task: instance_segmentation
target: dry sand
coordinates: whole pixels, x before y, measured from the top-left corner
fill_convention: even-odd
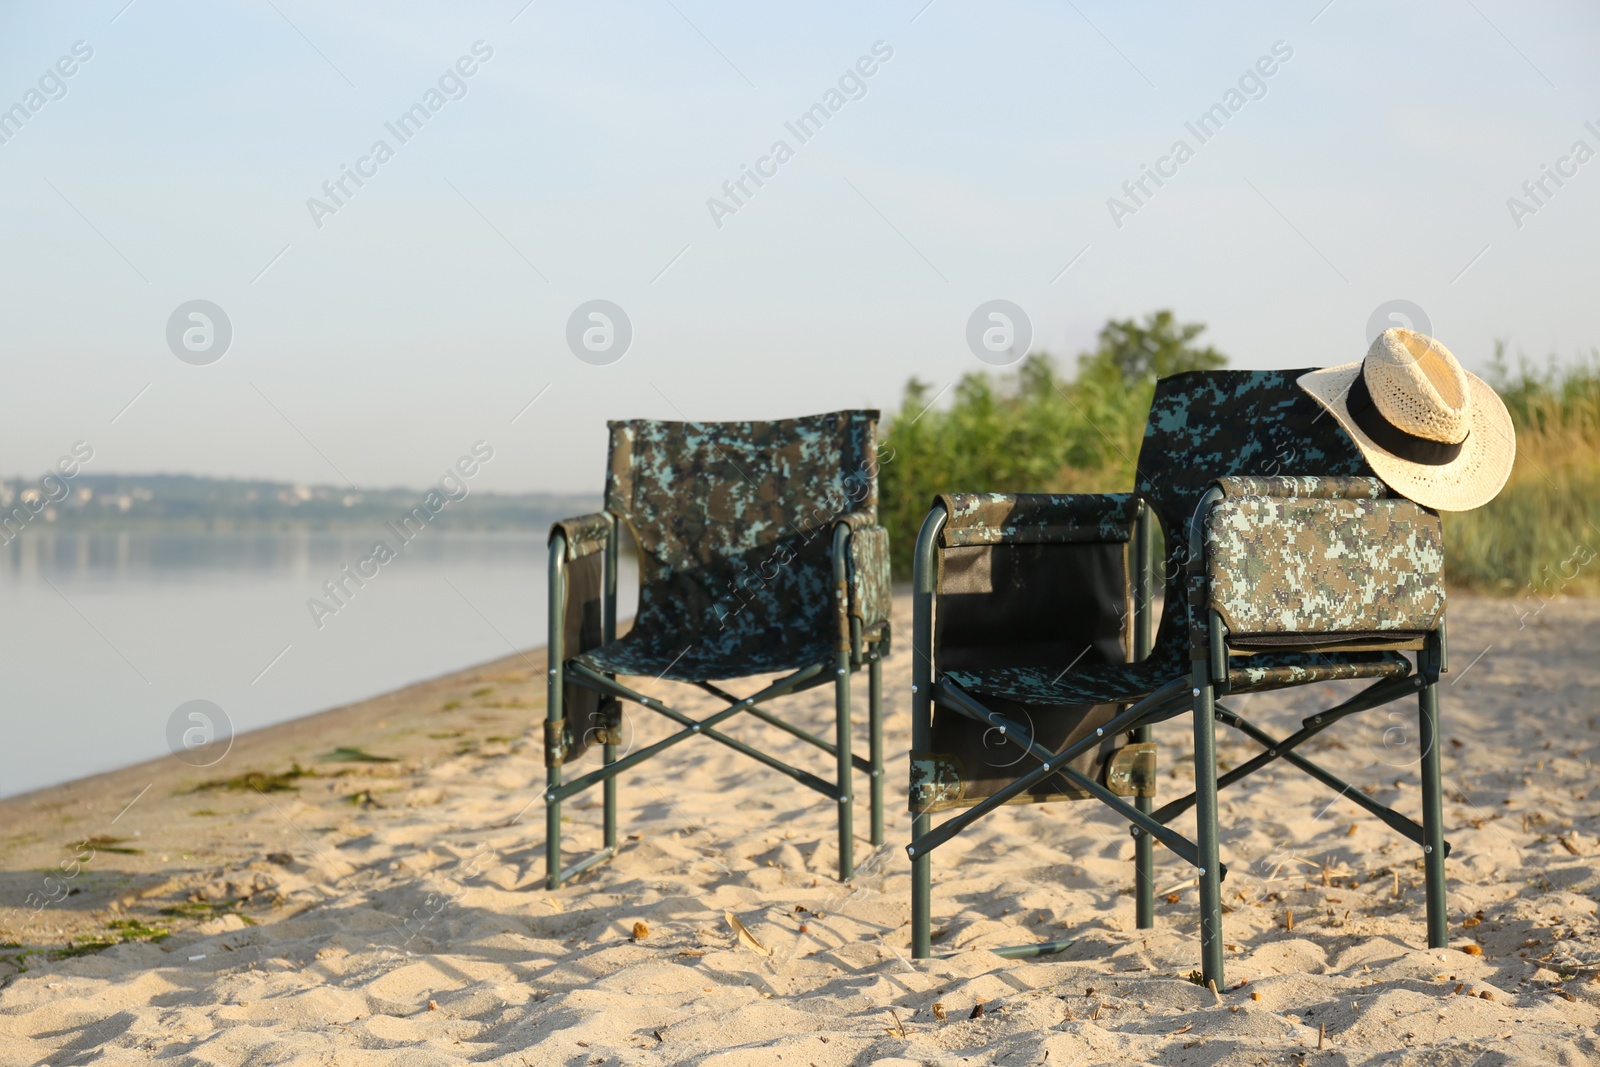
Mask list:
[[[909,658],[903,644],[888,665],[889,843],[875,854],[862,840],[860,877],[838,885],[832,804],[711,741],[696,739],[622,780],[624,849],[619,857],[554,894],[543,890],[539,654],[522,655],[242,738],[221,766],[200,772],[168,759],[4,801],[0,1062],[386,1063],[631,1064],[918,1064],[1595,1063],[1600,999],[1600,823],[1594,811],[1600,601],[1558,601],[1525,621],[1509,602],[1458,597],[1452,604],[1452,673],[1444,694],[1451,949],[1425,951],[1419,850],[1310,779],[1282,765],[1223,793],[1228,988],[1218,997],[1184,977],[1198,965],[1194,880],[1173,855],[1158,850],[1158,927],[1133,929],[1131,838],[1092,803],[1006,808],[934,858],[937,961],[910,963],[904,794]],[[1309,753],[1408,813],[1419,811],[1413,704],[1370,712],[1312,743]],[[1235,699],[1234,706],[1283,733],[1337,689]],[[1158,729],[1164,793],[1188,792],[1187,727],[1182,720]],[[288,770],[295,761],[315,772],[271,791],[194,788],[209,779]],[[568,805],[569,856],[598,844],[598,795]],[[1069,936],[1079,941],[1057,957],[1010,963],[984,948]],[[753,721],[736,728],[792,761],[824,767],[826,758]],[[831,711],[830,689],[789,700],[794,718],[821,730]],[[48,874],[93,847],[58,902],[37,908]],[[1224,761],[1243,760],[1252,748],[1222,729]],[[635,745],[667,732],[634,710]],[[341,745],[396,761],[329,760]],[[724,913],[740,919],[761,951],[737,937]],[[665,699],[682,688],[640,683]]]

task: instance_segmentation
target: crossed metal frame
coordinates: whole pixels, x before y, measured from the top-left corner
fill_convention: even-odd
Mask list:
[[[1380,679],[1345,701],[1305,719],[1299,731],[1279,740],[1215,700],[1230,689],[1225,627],[1213,612],[1192,639],[1191,675],[1179,675],[1124,709],[1096,732],[1054,753],[1034,740],[1026,727],[986,707],[978,698],[947,678],[935,678],[933,620],[938,540],[949,514],[937,504],[921,527],[914,559],[912,751],[932,749],[932,702],[991,727],[1038,762],[1039,766],[935,828],[930,813],[915,813],[908,855],[912,861],[912,957],[931,956],[931,852],[989,813],[1054,775],[1089,793],[1130,823],[1135,840],[1136,924],[1141,930],[1154,927],[1153,847],[1159,840],[1197,871],[1200,890],[1202,981],[1220,990],[1224,983],[1220,887],[1227,870],[1219,859],[1218,791],[1281,759],[1350,800],[1423,849],[1428,947],[1444,948],[1447,940],[1442,795],[1439,743],[1438,678],[1446,669],[1444,622],[1428,635],[1414,674]],[[1377,801],[1296,751],[1305,742],[1348,716],[1376,708],[1412,693],[1418,694],[1423,816],[1421,824]],[[1155,809],[1152,797],[1136,797],[1133,805],[1070,766],[1070,760],[1100,744],[1104,737],[1130,732],[1133,742],[1150,741],[1152,725],[1185,713],[1193,711],[1196,783],[1194,792]],[[1153,514],[1141,500],[1133,532],[1134,660],[1143,660],[1152,651]],[[1262,747],[1263,752],[1218,777],[1216,762],[1215,722],[1237,729]],[[1204,519],[1223,494],[1213,487],[1202,497],[1188,529],[1190,579],[1203,575]],[[1056,953],[1075,942],[1071,939],[998,949],[997,954],[1011,959]],[[1167,826],[1190,807],[1196,808],[1198,841],[1192,842]]]
[[[691,683],[727,702],[727,707],[699,720],[575,660],[568,662],[565,650],[566,536],[558,529],[550,540],[547,729],[557,733],[565,727],[564,682],[642,706],[677,723],[683,729],[646,747],[620,756],[619,727],[608,727],[602,736],[602,767],[565,783],[560,761],[547,766],[546,811],[546,885],[548,890],[617,855],[617,776],[693,736],[709,737],[836,801],[838,812],[840,880],[854,875],[853,770],[869,775],[872,846],[883,844],[882,658],[888,623],[867,633],[848,611],[850,526],[842,521],[834,525],[831,558],[840,628],[834,658],[800,668],[748,697],[739,698],[706,681]],[[749,714],[835,757],[837,779],[832,781],[789,764],[715,728],[740,713]],[[603,848],[567,868],[561,868],[561,803],[597,784],[603,784]],[[835,690],[835,739],[831,742],[784,720],[760,706],[774,699],[827,683],[830,666]],[[608,643],[616,639],[617,515],[608,511],[609,526],[603,550],[602,641]],[[865,760],[852,752],[851,675],[865,663],[869,685],[869,756]]]

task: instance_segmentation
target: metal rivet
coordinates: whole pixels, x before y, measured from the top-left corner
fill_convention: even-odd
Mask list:
[[[1200,689],[1195,687],[1192,691],[1192,695],[1196,697],[1200,695]]]
[[[1207,872],[1205,867],[1201,867],[1197,869],[1200,876],[1205,876]]]
[[[1425,854],[1431,854],[1432,850],[1431,845],[1424,845],[1424,850]]]
[[[1099,737],[1103,736],[1104,732],[1103,728],[1097,728],[1096,732],[1096,736]]]
[[[555,793],[547,793],[545,797],[546,801],[555,801]]]
[[[851,798],[847,796],[843,796],[839,797],[839,804],[847,804],[850,802]]]
[[[881,769],[875,769],[870,772],[870,777],[880,777],[883,773]]]
[[[700,723],[696,723],[691,726],[691,732],[698,732],[702,729]]]
[[[911,687],[911,692],[915,693],[919,692],[919,687],[914,683]]]
[[[906,851],[908,855],[914,857],[916,852],[915,848],[911,846],[907,846]]]

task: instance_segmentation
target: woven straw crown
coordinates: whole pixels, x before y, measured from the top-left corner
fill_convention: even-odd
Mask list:
[[[1451,511],[1471,510],[1492,500],[1509,478],[1515,455],[1515,431],[1506,406],[1486,382],[1464,370],[1444,344],[1422,333],[1391,327],[1373,342],[1364,360],[1310,372],[1299,377],[1299,384],[1338,421],[1362,452],[1373,472],[1394,490],[1427,507]]]
[[[1402,328],[1386,330],[1371,347],[1361,371],[1376,406],[1389,422],[1414,436],[1456,444],[1466,437],[1470,428],[1470,394],[1465,371],[1444,346],[1432,337]]]

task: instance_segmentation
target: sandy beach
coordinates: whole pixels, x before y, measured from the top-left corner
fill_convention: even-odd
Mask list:
[[[239,738],[220,765],[198,770],[167,758],[1,802],[0,1064],[172,1061],[233,1066],[270,1063],[747,1064],[1417,1064],[1594,1063],[1600,1056],[1600,826],[1592,776],[1600,752],[1593,656],[1600,643],[1600,600],[1560,599],[1531,616],[1522,603],[1458,596],[1451,601],[1451,670],[1443,695],[1451,948],[1425,950],[1419,850],[1309,778],[1282,764],[1222,793],[1228,987],[1218,996],[1187,978],[1198,965],[1194,879],[1173,855],[1158,849],[1158,927],[1134,929],[1132,843],[1123,825],[1087,802],[1007,808],[934,856],[935,960],[909,961],[909,816],[904,812],[910,661],[904,640],[887,664],[888,840],[875,854],[862,836],[857,878],[838,884],[831,804],[714,742],[687,743],[622,780],[622,854],[553,894],[543,889],[542,651],[532,651]],[[1420,810],[1414,707],[1391,704],[1317,738],[1306,753],[1413,816]],[[1281,734],[1343,691],[1332,686],[1231,702]],[[1158,728],[1163,796],[1189,792],[1187,719]],[[569,858],[599,844],[599,793],[567,805]],[[820,765],[819,754],[753,720],[731,730],[802,766]],[[831,716],[831,688],[776,704],[816,730]],[[987,948],[1066,937],[1078,941],[1056,956],[1009,962]],[[667,683],[640,680],[643,690],[702,712],[715,705]],[[630,745],[665,735],[669,724],[630,708]],[[1240,735],[1218,728],[1225,767],[1255,751]],[[899,599],[895,624],[909,629],[909,600]]]

